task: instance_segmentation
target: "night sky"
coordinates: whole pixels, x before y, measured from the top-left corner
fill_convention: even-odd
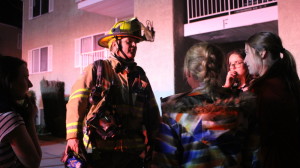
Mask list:
[[[22,28],[22,1],[20,0],[0,0],[0,23],[4,23],[7,24],[21,28]]]

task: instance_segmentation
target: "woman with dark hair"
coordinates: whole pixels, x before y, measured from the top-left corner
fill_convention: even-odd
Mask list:
[[[185,57],[184,64],[184,71],[187,81],[193,90],[188,92],[174,95],[162,99],[162,120],[161,127],[157,141],[157,148],[154,157],[154,163],[158,167],[203,167],[207,168],[218,167],[243,167],[242,159],[243,133],[246,129],[244,119],[247,114],[246,110],[250,110],[247,105],[251,103],[252,95],[246,96],[246,91],[242,97],[234,97],[231,89],[222,88],[219,84],[219,78],[223,65],[223,55],[221,50],[213,44],[202,42],[194,45],[189,49]]]
[[[16,57],[4,56],[0,56],[0,127],[0,168],[22,167],[35,168],[39,167],[41,159],[41,149],[39,145],[35,127],[35,117],[37,112],[37,108],[35,104],[35,100],[29,98],[28,93],[28,89],[33,86],[28,77],[29,76],[26,62]]]
[[[245,63],[248,67],[250,73],[256,77],[249,88],[250,91],[254,92],[257,97],[257,104],[258,108],[256,112],[256,116],[258,121],[258,134],[260,137],[259,149],[257,153],[257,162],[262,167],[274,168],[291,167],[300,167],[300,157],[299,153],[300,149],[299,128],[299,112],[300,108],[299,79],[294,59],[291,53],[283,47],[280,37],[274,33],[268,32],[260,32],[250,37],[245,44],[245,50],[246,54]]]
[[[252,78],[251,77],[249,74],[247,66],[244,63],[244,59],[246,55],[244,51],[242,50],[234,50],[230,52],[229,52],[226,57],[227,68],[228,72],[226,78],[225,84],[222,86],[225,88],[229,88],[243,91],[247,91],[249,86],[249,84]]]

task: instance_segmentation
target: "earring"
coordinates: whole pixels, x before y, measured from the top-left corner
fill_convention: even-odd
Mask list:
[[[265,51],[260,51],[259,54],[262,59],[264,59],[266,56],[266,51],[264,50]]]

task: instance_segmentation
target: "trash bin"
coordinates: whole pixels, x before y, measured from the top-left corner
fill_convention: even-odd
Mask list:
[[[45,129],[50,132],[53,136],[60,137],[65,137],[66,133],[65,123],[66,117],[66,103],[64,93],[64,82],[60,81],[50,81],[43,79],[40,83],[40,87],[42,98],[44,109],[44,113]]]

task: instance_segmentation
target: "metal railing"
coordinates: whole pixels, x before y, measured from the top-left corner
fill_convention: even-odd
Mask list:
[[[86,0],[75,0],[75,3],[78,3],[84,1]]]
[[[213,17],[217,17],[246,11],[253,10],[270,6],[277,5],[277,0],[187,0],[187,9],[188,23],[201,20],[208,19]]]
[[[100,50],[91,52],[81,53],[81,71],[88,65],[92,63],[97,60],[101,59],[103,60],[108,58],[108,53],[109,53],[107,49],[102,49],[104,50]]]

